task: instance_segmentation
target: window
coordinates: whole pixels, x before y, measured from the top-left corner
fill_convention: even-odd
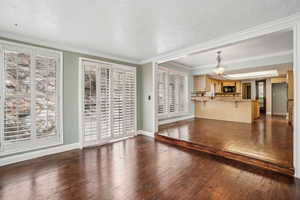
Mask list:
[[[159,66],[158,73],[158,114],[160,118],[165,118],[180,115],[186,114],[187,110],[187,99],[188,101],[187,92],[187,74]]]
[[[81,88],[85,91],[82,94],[84,108],[82,116],[83,145],[86,146],[105,143],[111,140],[134,135],[136,131],[136,73],[135,68],[131,67],[121,66],[108,63],[104,63],[88,59],[81,59],[81,64],[84,76],[83,87]]]
[[[54,51],[9,43],[0,43],[0,48],[1,54],[0,61],[3,65],[1,68],[1,83],[0,87],[1,93],[1,113],[0,111],[1,125],[0,135],[1,143],[1,148],[0,155],[7,155],[13,153],[21,152],[49,146],[57,145],[62,143],[62,134],[60,122],[61,104],[60,98],[61,68],[61,53]]]

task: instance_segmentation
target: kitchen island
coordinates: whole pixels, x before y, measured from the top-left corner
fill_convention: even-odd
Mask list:
[[[198,118],[220,120],[238,122],[248,123],[252,123],[255,119],[259,117],[259,106],[257,100],[246,100],[239,98],[235,98],[225,97],[212,99],[203,97],[205,98],[198,98],[194,99],[195,103],[195,117]]]

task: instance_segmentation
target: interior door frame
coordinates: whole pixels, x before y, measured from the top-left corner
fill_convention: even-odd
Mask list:
[[[79,145],[81,150],[85,147],[90,146],[97,146],[109,143],[112,143],[117,141],[126,139],[137,135],[137,78],[136,80],[135,87],[136,91],[135,94],[136,98],[135,105],[135,134],[131,135],[128,135],[124,137],[116,137],[112,136],[107,140],[102,141],[90,142],[89,145],[85,145],[84,140],[84,136],[83,115],[84,109],[83,111],[84,105],[84,76],[83,61],[86,61],[95,62],[99,64],[103,64],[115,66],[112,68],[118,69],[129,70],[134,70],[135,74],[135,78],[136,76],[136,68],[132,66],[122,65],[114,63],[102,61],[100,60],[87,58],[85,57],[79,57],[78,68],[78,80],[79,84],[78,91],[78,107],[79,117],[78,121],[79,131]],[[112,80],[110,85],[111,86],[112,84]]]
[[[260,82],[263,82],[264,84],[263,91],[264,89],[264,98],[263,102],[264,100],[263,104],[264,104],[263,110],[260,109],[260,113],[263,113],[261,112],[264,111],[263,112],[265,115],[267,111],[266,104],[266,81],[265,79],[263,80],[259,80],[255,81],[256,89],[256,100],[259,100],[259,94],[258,96],[259,92],[259,88],[258,86]]]

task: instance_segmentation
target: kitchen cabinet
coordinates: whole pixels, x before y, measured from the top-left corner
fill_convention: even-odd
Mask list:
[[[222,84],[223,82],[223,86],[235,86],[235,81],[223,81]]]
[[[194,76],[194,91],[209,91],[211,90],[210,86],[211,88],[210,80],[207,75],[200,75],[198,76]]]
[[[227,81],[222,80],[218,80],[213,78],[211,78],[207,75],[197,75],[199,76],[194,76],[194,91],[205,91],[209,92],[212,91],[212,87],[214,87],[215,94],[216,93],[222,93],[223,91],[223,87],[226,86],[235,86],[236,88],[236,93],[241,93],[241,81],[231,81],[225,80]]]
[[[215,93],[221,93],[222,91],[222,82],[219,80],[214,79],[210,79],[211,84],[210,82],[210,84],[214,86],[214,89]]]
[[[236,84],[236,93],[241,93],[241,81],[237,81],[235,82]]]

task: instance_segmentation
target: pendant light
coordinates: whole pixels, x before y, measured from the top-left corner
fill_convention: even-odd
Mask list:
[[[214,73],[216,73],[218,75],[223,75],[225,70],[224,71],[224,67],[221,66],[221,51],[218,51],[217,54],[217,65],[215,69],[214,68]]]

